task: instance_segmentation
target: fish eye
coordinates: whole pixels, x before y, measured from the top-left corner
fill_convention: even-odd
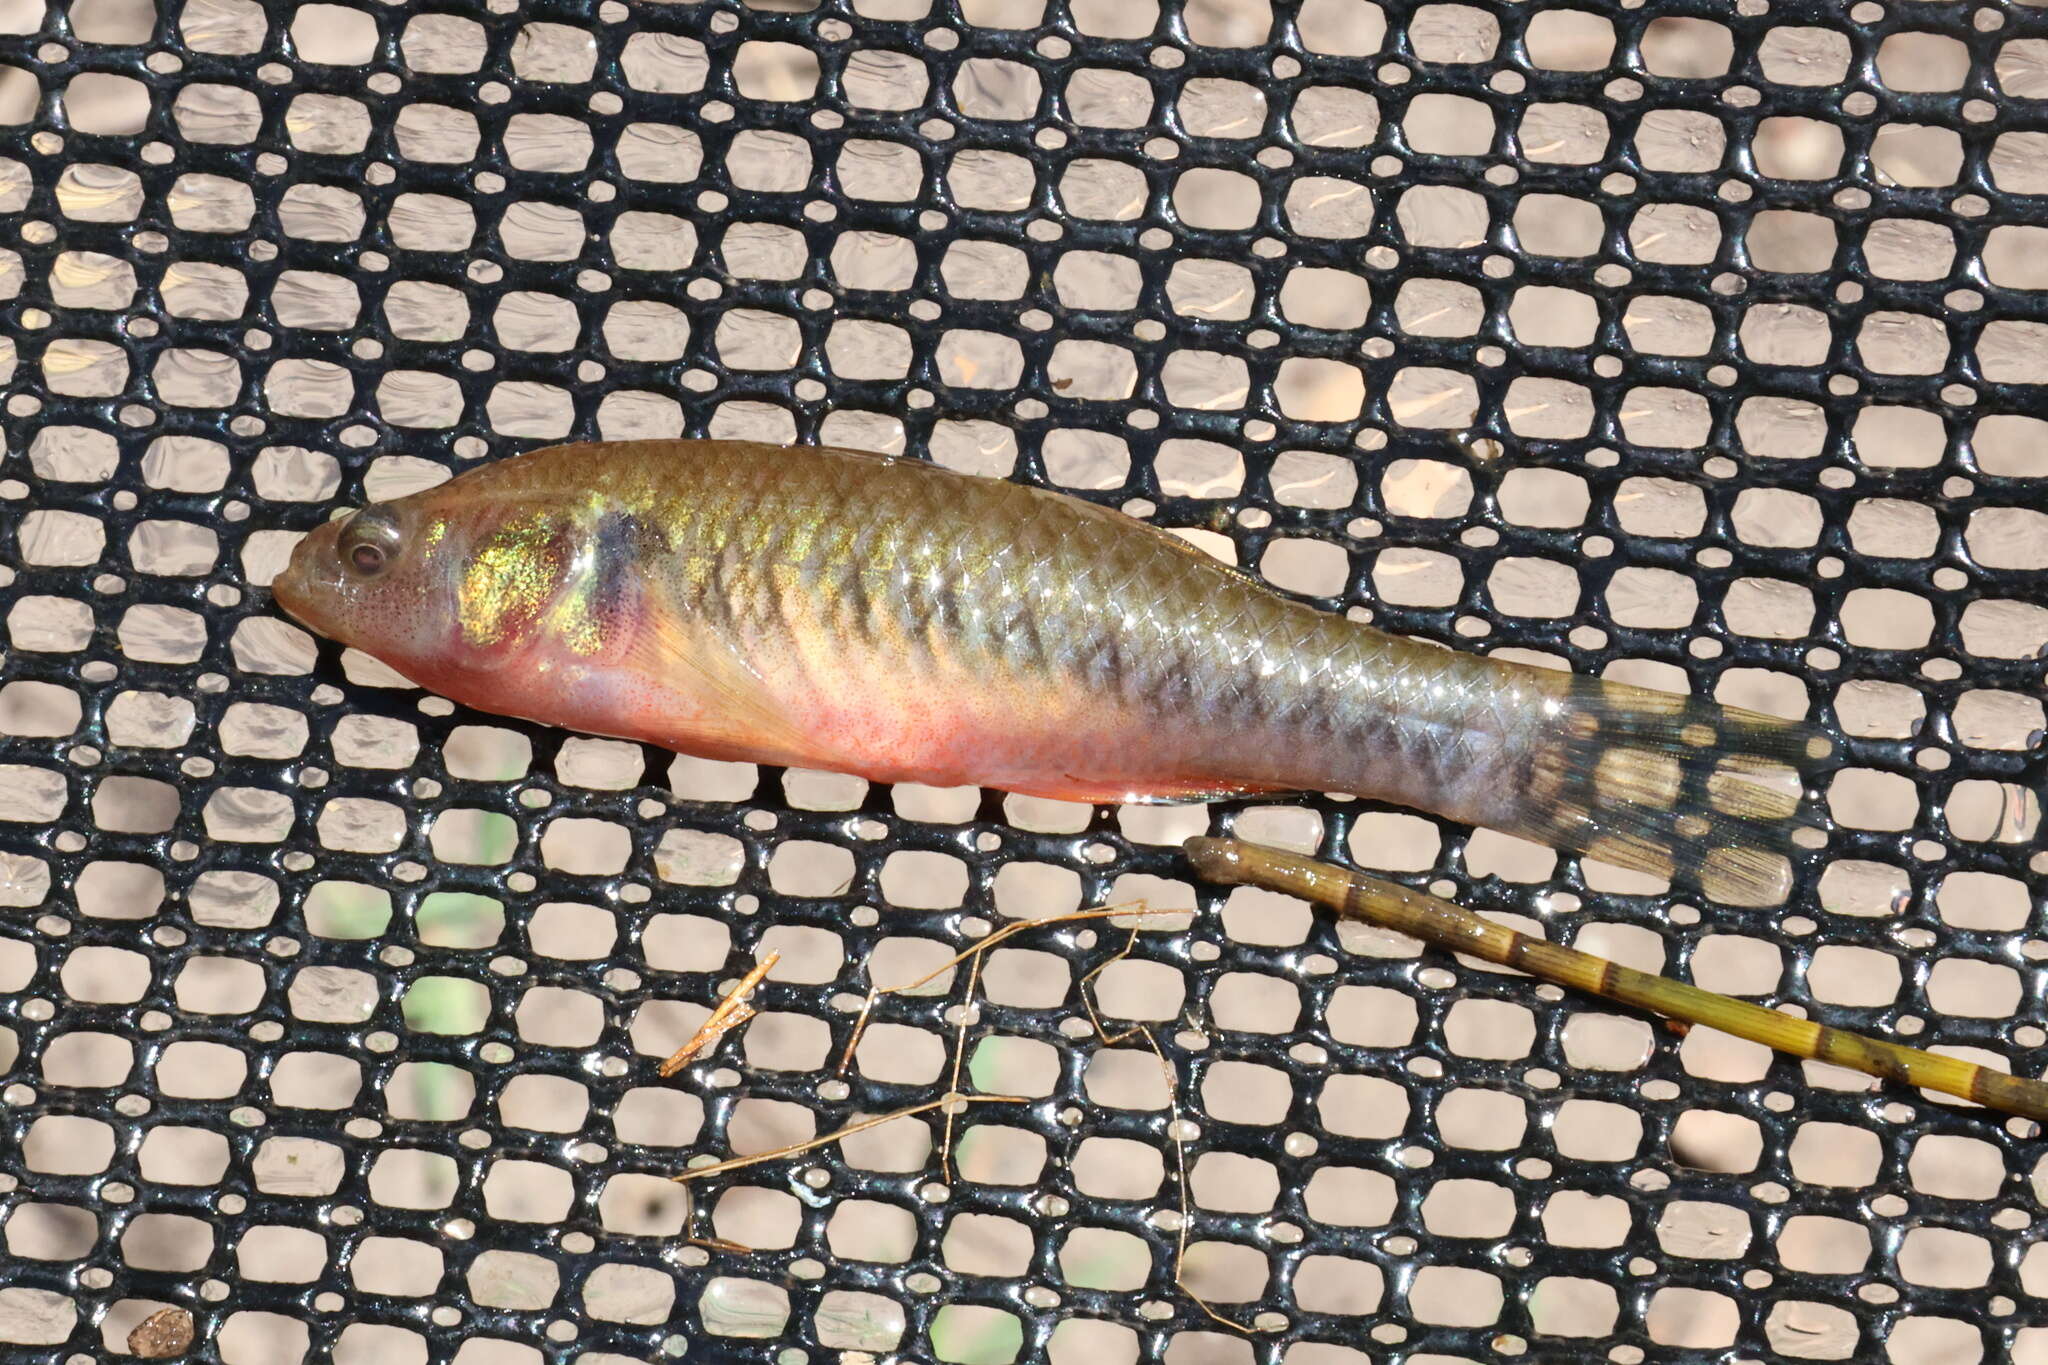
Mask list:
[[[341,531],[338,548],[345,563],[359,577],[373,577],[382,573],[396,556],[401,546],[400,532],[395,518],[384,509],[366,509],[351,518]]]

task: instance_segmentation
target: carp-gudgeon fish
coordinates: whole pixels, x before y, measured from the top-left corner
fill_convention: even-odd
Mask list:
[[[833,449],[697,439],[564,444],[477,467],[440,485],[336,518],[302,538],[273,588],[277,604],[313,631],[372,655],[420,686],[472,708],[705,757],[845,772],[881,782],[972,785],[1080,802],[1186,801],[1303,791],[1343,793],[1399,804],[1665,878],[1735,905],[1781,903],[1810,801],[1802,777],[1831,747],[1813,727],[1702,700],[1476,655],[1396,636],[1282,594],[1167,531],[1077,497],[904,458]]]

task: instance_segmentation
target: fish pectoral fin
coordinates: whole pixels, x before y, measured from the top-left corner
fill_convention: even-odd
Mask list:
[[[619,659],[624,667],[698,700],[700,715],[690,718],[691,739],[706,747],[713,747],[760,762],[804,762],[817,746],[806,738],[797,719],[778,703],[758,673],[726,642],[704,633],[658,624],[640,630]]]

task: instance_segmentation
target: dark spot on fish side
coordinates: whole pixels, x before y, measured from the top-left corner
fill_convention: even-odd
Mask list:
[[[609,636],[627,624],[639,602],[642,566],[667,554],[669,540],[658,525],[645,521],[631,512],[617,511],[602,515],[594,531],[590,613]]]

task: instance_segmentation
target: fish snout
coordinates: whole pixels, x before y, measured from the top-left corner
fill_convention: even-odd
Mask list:
[[[328,523],[307,534],[294,548],[286,567],[272,580],[271,589],[274,601],[287,615],[316,630],[321,630],[324,617],[323,604],[335,603],[345,590],[336,550],[338,527],[337,523]]]

